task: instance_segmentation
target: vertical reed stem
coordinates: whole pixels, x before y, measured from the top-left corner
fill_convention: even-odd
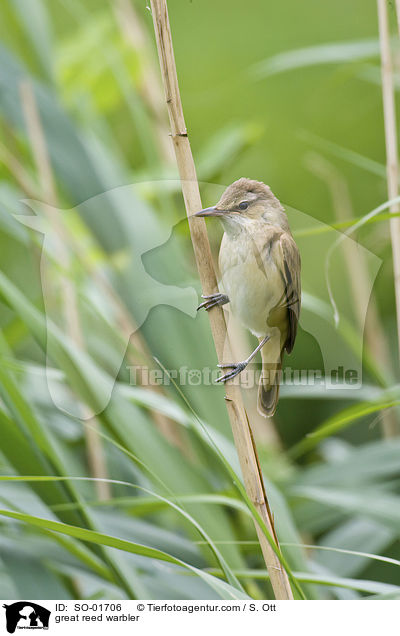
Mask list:
[[[396,198],[399,193],[398,185],[399,173],[397,131],[395,105],[395,98],[393,78],[393,69],[391,56],[389,24],[386,4],[386,0],[377,0],[381,57],[382,94],[383,102],[387,165],[387,184],[389,200]],[[390,221],[390,225],[393,259],[394,281],[396,304],[398,343],[400,353],[400,217],[394,216]],[[399,204],[395,204],[390,207],[390,213],[398,213],[400,209]],[[399,12],[400,0],[397,0],[396,4]]]
[[[358,325],[359,329],[363,332],[366,345],[372,356],[381,368],[389,371],[391,366],[390,353],[384,330],[382,326],[376,303],[370,301],[370,289],[368,277],[368,268],[367,263],[362,252],[354,250],[355,244],[344,242],[342,246],[344,251]],[[321,179],[325,182],[330,191],[335,214],[338,220],[342,221],[354,217],[354,213],[351,201],[350,194],[346,181],[334,165],[319,155],[310,153],[307,158],[307,163],[310,169]],[[398,434],[398,423],[395,409],[386,409],[381,412],[381,425],[383,437],[390,438]],[[365,312],[368,306],[368,313],[366,317]]]
[[[57,241],[57,249],[64,271],[68,271],[70,260],[68,245],[63,226],[57,211],[52,209],[59,207],[57,193],[46,143],[31,83],[25,80],[20,86],[20,90],[23,110],[34,157],[39,177],[42,195],[49,207],[45,208],[50,224],[54,230]],[[98,422],[86,404],[83,408],[85,438],[88,461],[91,475],[100,480],[95,482],[95,489],[100,500],[110,499],[110,490],[109,483],[103,480],[107,477],[107,471],[102,442],[97,430]],[[73,282],[65,275],[62,281],[63,309],[66,325],[66,331],[77,347],[83,349],[84,343],[76,292]]]
[[[171,128],[172,140],[181,180],[182,189],[197,266],[204,294],[217,292],[217,281],[204,219],[190,217],[202,208],[195,167],[185,123],[179,89],[166,0],[151,0],[152,13],[159,58]],[[247,493],[263,519],[270,533],[278,546],[272,513],[269,508],[256,449],[239,387],[227,382],[225,400]],[[276,599],[294,599],[287,574],[263,532],[256,523],[257,533]],[[218,359],[222,361],[223,352],[228,356],[230,349],[223,309],[219,307],[209,313],[211,328]]]
[[[397,22],[399,34],[400,36],[400,0],[395,0],[396,4],[396,10]]]

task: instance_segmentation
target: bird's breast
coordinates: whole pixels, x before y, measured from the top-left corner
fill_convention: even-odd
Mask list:
[[[263,336],[268,332],[267,319],[270,311],[281,302],[284,291],[282,277],[272,257],[268,256],[263,258],[257,249],[254,240],[245,231],[238,236],[233,238],[225,233],[220,247],[219,263],[223,288],[229,297],[232,311],[244,325],[258,337]]]

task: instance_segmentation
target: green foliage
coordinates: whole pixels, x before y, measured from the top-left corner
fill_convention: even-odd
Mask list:
[[[2,438],[0,492],[0,597],[5,598],[274,598],[253,526],[255,519],[270,541],[268,531],[245,492],[220,387],[178,374],[180,369],[214,369],[216,360],[206,315],[195,315],[195,292],[200,292],[176,168],[168,149],[168,128],[153,42],[151,17],[144,3],[132,3],[136,13],[118,17],[106,0],[94,3],[6,0],[2,8],[0,62],[0,120],[5,141],[0,144],[0,300],[1,304],[0,427]],[[321,332],[338,358],[363,368],[363,385],[355,390],[329,390],[299,382],[283,388],[274,424],[256,418],[254,389],[245,391],[281,549],[277,554],[287,570],[297,599],[399,598],[399,441],[382,439],[380,421],[388,414],[398,420],[399,395],[394,302],[385,182],[385,162],[381,107],[375,15],[363,2],[297,3],[248,2],[245,6],[207,0],[201,3],[169,3],[184,108],[205,205],[213,204],[226,184],[243,175],[266,180],[285,205],[303,257],[303,320],[293,356],[285,362],[295,369],[323,369]],[[375,281],[371,300],[390,355],[384,366],[363,334],[340,240],[342,230],[358,240],[371,258],[365,260],[365,278]],[[21,81],[31,84],[56,185],[58,217],[39,203],[50,201],[40,175],[21,100]],[[338,217],[326,184],[309,167],[309,151],[328,162],[348,187],[351,205],[346,218]],[[133,365],[148,367],[163,383],[162,387],[131,382]],[[95,456],[104,455],[106,475],[99,478],[89,451],[95,432]],[[80,329],[67,326],[75,305]],[[210,228],[211,247],[217,248],[219,233]],[[126,333],[135,332],[128,348]],[[106,408],[103,400],[113,386]],[[100,486],[110,489],[105,499]]]

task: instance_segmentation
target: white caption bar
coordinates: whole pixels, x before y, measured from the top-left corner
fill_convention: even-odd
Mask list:
[[[175,636],[199,633],[206,629],[212,634],[224,629],[248,634],[250,630],[261,628],[272,634],[291,634],[310,636],[335,636],[339,633],[361,633],[365,636],[375,636],[379,633],[392,633],[393,626],[398,624],[400,612],[400,600],[382,601],[221,601],[214,600],[190,602],[186,601],[45,601],[12,601],[0,601],[0,633],[27,636],[34,630],[35,636],[55,634],[74,636],[109,635],[112,628],[112,634],[145,634],[156,633],[155,629],[161,629],[168,634],[173,632]]]

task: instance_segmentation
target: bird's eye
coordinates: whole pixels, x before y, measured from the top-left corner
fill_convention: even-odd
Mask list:
[[[247,201],[243,201],[239,204],[238,208],[241,210],[245,210],[247,209],[249,204],[248,203]]]

